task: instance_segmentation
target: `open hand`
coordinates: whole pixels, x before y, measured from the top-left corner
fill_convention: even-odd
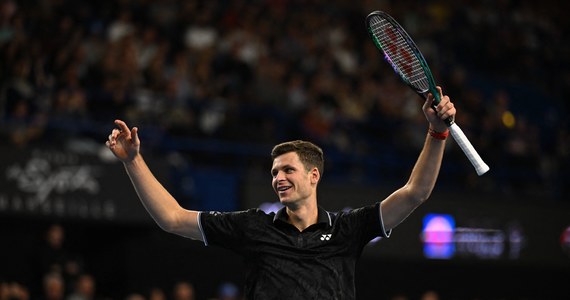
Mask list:
[[[133,127],[131,131],[126,124],[126,123],[121,120],[115,120],[115,124],[119,128],[114,128],[108,138],[106,145],[112,152],[117,158],[123,162],[129,162],[133,160],[139,153],[140,149],[140,141],[138,137],[138,127]]]

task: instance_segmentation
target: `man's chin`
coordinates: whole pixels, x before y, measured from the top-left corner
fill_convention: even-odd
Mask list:
[[[288,197],[279,197],[279,200],[281,204],[287,206],[287,205],[292,203],[293,201]]]

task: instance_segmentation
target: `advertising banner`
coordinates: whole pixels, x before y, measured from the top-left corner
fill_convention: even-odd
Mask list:
[[[129,222],[148,222],[149,218],[136,195],[121,163],[101,150],[90,151],[72,151],[61,148],[47,148],[21,149],[4,147],[0,149],[0,215],[52,218],[59,219],[76,219],[98,221]]]

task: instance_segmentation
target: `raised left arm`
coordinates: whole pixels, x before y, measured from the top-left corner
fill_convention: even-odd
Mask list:
[[[453,104],[448,97],[443,95],[440,87],[438,87],[441,97],[441,101],[435,111],[430,107],[434,99],[430,94],[423,106],[423,111],[429,123],[430,129],[437,134],[427,133],[424,146],[414,167],[407,183],[387,197],[381,204],[381,210],[384,226],[386,230],[391,230],[404,220],[420,205],[428,199],[435,185],[440,169],[444,152],[446,139],[441,139],[442,135],[436,133],[443,133],[448,132],[447,126],[443,120],[449,117],[455,117],[456,110]]]

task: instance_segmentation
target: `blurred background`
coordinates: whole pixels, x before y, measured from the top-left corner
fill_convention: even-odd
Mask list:
[[[428,125],[421,111],[422,100],[401,83],[368,37],[364,23],[367,13],[384,10],[397,19],[415,40],[430,65],[437,81],[458,107],[457,121],[491,170],[480,178],[453,140],[448,141],[444,163],[433,196],[385,240],[375,240],[367,246],[357,270],[357,299],[569,299],[567,282],[570,277],[569,114],[570,58],[570,22],[563,12],[564,1],[416,1],[270,0],[248,1],[48,0],[32,1],[0,0],[0,299],[241,299],[243,263],[234,253],[162,232],[144,211],[123,168],[103,145],[117,118],[139,128],[143,153],[153,172],[185,208],[226,211],[258,207],[271,212],[279,207],[270,186],[270,152],[273,144],[292,139],[308,139],[320,145],[325,152],[326,163],[319,203],[332,212],[379,202],[406,181],[425,138]]]

